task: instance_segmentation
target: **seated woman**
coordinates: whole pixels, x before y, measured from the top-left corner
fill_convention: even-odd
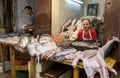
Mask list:
[[[78,31],[77,39],[80,40],[95,40],[96,42],[97,38],[97,35],[95,30],[91,28],[90,24],[90,20],[88,19],[83,19],[82,22],[82,29],[80,29],[79,33]]]

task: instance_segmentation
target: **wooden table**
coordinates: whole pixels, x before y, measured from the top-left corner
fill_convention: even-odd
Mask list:
[[[0,54],[2,66],[3,74],[5,71],[5,67],[4,58],[4,54],[2,44],[0,44]]]
[[[14,48],[16,45],[7,44],[8,47],[9,47],[9,50],[10,50],[10,65],[11,65],[11,76],[12,78],[16,78],[16,70],[15,70],[15,48]],[[32,56],[30,57],[30,77],[29,78],[35,78],[35,57],[32,57]],[[0,45],[0,57],[1,57],[2,67],[3,68],[3,74],[5,72],[5,63],[4,63],[4,51],[3,51],[3,46],[4,44],[1,43]],[[23,51],[26,51],[23,49]],[[21,52],[24,53],[24,52]],[[6,44],[5,44],[6,45]]]
[[[83,64],[82,62],[79,62],[77,67],[73,69],[73,78],[81,78],[80,75],[79,71],[80,69],[80,68],[84,69]],[[116,61],[110,57],[106,57],[105,60],[106,63],[111,67],[113,67],[115,65]],[[66,60],[62,62],[58,62],[64,64],[72,66],[71,65],[72,61],[70,60]],[[56,60],[52,60],[52,61],[57,62]]]
[[[16,45],[13,47],[9,47],[11,48],[10,53],[11,53],[10,56],[11,60],[9,61],[13,61],[11,62],[12,64],[11,63],[12,67],[10,68],[14,69],[10,71],[14,73],[11,73],[14,75],[11,77],[17,78],[13,76],[15,76],[15,64],[13,62],[15,62],[15,52],[13,51],[17,50],[22,53],[26,53],[27,52],[28,53],[27,49],[22,48]],[[34,56],[30,56],[30,68],[29,72],[30,72],[29,78],[35,78],[36,69],[35,71],[36,68],[35,67],[36,64],[35,63],[35,57]],[[14,64],[14,65],[13,66],[13,64]]]
[[[11,70],[11,74],[12,78],[16,78],[15,62],[15,51],[16,47],[15,49],[16,45],[8,45],[10,50],[10,60]],[[35,62],[35,57],[31,56],[30,59],[30,68],[29,72],[30,70],[30,74],[29,78],[35,78],[35,72],[36,74],[35,69],[36,69],[35,66],[36,65]],[[82,62],[79,62],[78,66],[77,67],[73,69],[73,78],[80,78],[79,72],[79,68],[83,68]],[[2,62],[3,72],[5,72],[4,56],[4,53],[2,47],[3,44],[0,44],[0,50],[1,60]],[[113,67],[116,62],[115,60],[109,57],[105,58],[106,63],[110,66]],[[62,62],[58,62],[64,64],[72,66],[71,65],[71,61],[70,60],[66,60]],[[21,48],[21,52],[23,53],[27,51],[24,49],[22,50]],[[52,60],[50,61],[57,62],[56,60]]]

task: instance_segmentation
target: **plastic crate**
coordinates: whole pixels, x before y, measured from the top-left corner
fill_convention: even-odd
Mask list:
[[[28,68],[28,65],[15,65],[15,70],[26,70],[27,72]]]
[[[28,78],[29,76],[28,75],[28,71],[22,71],[16,70],[16,74],[17,78]]]

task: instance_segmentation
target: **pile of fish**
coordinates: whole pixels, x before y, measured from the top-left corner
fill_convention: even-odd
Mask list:
[[[82,47],[92,48],[96,48],[100,46],[100,45],[101,44],[96,42],[92,43],[81,41],[76,41],[72,43],[73,46]]]

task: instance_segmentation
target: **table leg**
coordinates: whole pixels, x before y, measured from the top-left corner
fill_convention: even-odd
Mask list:
[[[16,74],[15,65],[15,55],[14,48],[10,46],[10,60],[11,70],[11,74],[12,78],[16,78]]]
[[[3,74],[5,71],[5,65],[4,58],[4,54],[3,49],[1,44],[0,46],[0,53],[2,66]]]
[[[79,68],[74,68],[73,71],[73,78],[79,78]]]
[[[36,70],[35,65],[35,57],[31,56],[30,59],[30,78],[35,78],[35,71],[36,73],[35,68]]]
[[[4,54],[2,45],[0,45],[0,54],[2,66],[3,74],[5,71],[5,65],[4,58]]]

